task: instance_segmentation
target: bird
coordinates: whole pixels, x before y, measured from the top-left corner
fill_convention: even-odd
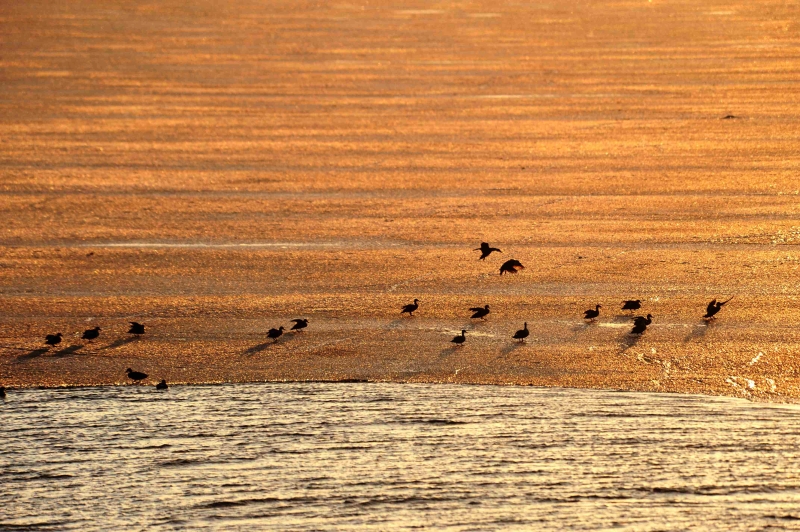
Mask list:
[[[596,309],[590,309],[585,311],[584,314],[584,318],[585,320],[594,321],[596,320],[600,313],[600,308],[602,308],[601,304],[597,304],[595,308]]]
[[[47,345],[54,346],[60,343],[61,343],[63,334],[59,332],[60,333],[58,333],[54,335],[50,334],[45,336],[45,342]]]
[[[485,320],[485,316],[487,316],[490,312],[488,303],[485,307],[475,307],[468,309],[474,313],[471,317],[473,319],[479,318]]]
[[[147,378],[149,376],[146,374],[141,372],[133,371],[131,368],[127,368],[126,371],[128,378],[129,378],[135,382],[138,382]]]
[[[632,311],[637,310],[641,308],[641,301],[639,300],[627,300],[623,302],[622,310],[628,310]]]
[[[522,344],[529,335],[529,331],[527,327],[527,322],[525,322],[524,325],[523,329],[516,331],[516,332],[513,336],[513,338],[519,340],[520,344],[521,342]]]
[[[0,386],[0,399],[4,399],[6,398],[6,394],[5,389],[3,386]]]
[[[481,251],[481,257],[477,260],[483,260],[487,257],[493,252],[497,252],[502,253],[501,249],[490,247],[487,242],[482,242],[479,248],[473,249],[476,250]]]
[[[168,388],[168,386],[165,379],[162,379],[162,381],[156,385],[156,389],[159,390],[167,390]]]
[[[404,312],[409,314],[409,316],[413,316],[413,312],[417,310],[419,306],[419,300],[415,298],[412,304],[408,304],[402,307],[401,314],[401,316]]]
[[[632,334],[640,335],[645,332],[647,328],[652,322],[652,315],[648,313],[647,317],[639,316],[633,319],[634,323],[631,333]]]
[[[131,326],[128,332],[128,333],[138,335],[142,335],[145,333],[145,329],[144,325],[137,322],[129,322]]]
[[[292,319],[294,320],[289,320],[295,323],[296,324],[291,327],[291,330],[300,332],[300,331],[308,326],[308,319]]]
[[[715,299],[711,301],[708,305],[706,311],[707,309],[706,315],[703,316],[703,319],[709,320],[711,319],[715,319],[715,315],[721,310],[722,306],[734,298],[732,297],[725,302],[719,302]]]
[[[281,326],[278,329],[272,328],[269,330],[267,334],[268,338],[274,339],[273,340],[273,342],[277,342],[277,339],[283,334],[284,328],[285,327]]]
[[[453,343],[457,345],[458,346],[462,345],[465,341],[466,339],[466,335],[465,337],[466,330],[462,330],[460,335],[455,336],[451,341],[451,343]]]
[[[101,329],[100,327],[96,327],[93,329],[89,329],[84,331],[82,337],[82,339],[87,340],[93,340],[99,337],[99,332]]]
[[[510,259],[502,264],[500,268],[500,273],[501,277],[504,273],[509,273],[513,274],[517,273],[519,269],[523,269],[525,268],[518,260],[514,259]]]

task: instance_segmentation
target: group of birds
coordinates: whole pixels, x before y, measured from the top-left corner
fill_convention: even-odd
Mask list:
[[[629,334],[636,335],[643,334],[654,318],[650,313],[644,316],[632,317],[633,326]],[[728,303],[732,298],[725,301],[712,300],[707,306],[703,319],[708,320],[714,319],[724,305]],[[513,274],[525,268],[517,259],[509,259],[500,266],[500,276],[506,273]],[[490,306],[487,304],[482,307],[470,307],[471,319],[480,319],[485,320],[490,313]],[[502,253],[501,249],[492,247],[486,242],[482,242],[479,248],[473,250],[482,252],[478,260],[484,260],[494,252]],[[126,375],[135,383],[140,383],[149,376],[145,373],[126,368]],[[523,344],[530,333],[526,321],[521,329],[515,332],[511,337]],[[404,305],[401,310],[401,314],[408,314],[411,318],[419,308],[420,300],[414,299],[412,303]],[[308,327],[310,321],[306,318],[297,318],[289,321],[295,323],[289,330],[299,332]],[[590,322],[596,321],[599,316],[602,305],[598,304],[593,309],[589,309],[584,312],[584,319]],[[100,335],[101,327],[98,326],[84,331],[81,338],[88,341],[96,340]],[[641,308],[641,300],[625,300],[622,305],[621,310],[627,310],[632,312]],[[285,326],[280,326],[276,328],[271,328],[267,333],[267,337],[275,342],[284,334]],[[145,334],[145,326],[137,322],[130,322],[130,328],[127,333],[139,336]],[[45,343],[50,346],[56,346],[62,342],[63,334],[59,333],[46,335]],[[462,329],[461,334],[454,337],[450,342],[461,347],[466,341],[466,330]],[[164,390],[169,389],[165,379],[156,385],[157,390]],[[5,389],[0,385],[0,398],[5,398]]]

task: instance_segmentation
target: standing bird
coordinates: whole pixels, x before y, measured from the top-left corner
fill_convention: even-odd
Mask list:
[[[130,334],[141,335],[145,334],[145,329],[144,325],[136,322],[129,322],[131,326],[128,332]]]
[[[167,390],[168,388],[168,386],[165,379],[162,379],[162,381],[156,385],[156,389],[159,390]]]
[[[473,319],[479,318],[485,320],[485,316],[487,316],[490,312],[488,303],[484,308],[478,307],[473,307],[468,310],[473,311],[473,315],[470,317]]]
[[[127,368],[126,371],[128,377],[136,383],[147,378],[148,376],[147,374],[140,372],[134,371],[130,368]]]
[[[3,386],[0,386],[0,399],[4,399],[6,398],[6,394],[5,389]]]
[[[519,269],[523,269],[525,268],[518,260],[514,259],[510,259],[502,264],[500,268],[500,273],[501,277],[504,273],[509,273],[513,274],[517,273]]]
[[[408,313],[410,317],[413,317],[413,312],[417,310],[419,306],[419,300],[415,298],[412,304],[408,304],[402,307],[401,314],[401,315],[404,313]]]
[[[708,305],[706,311],[707,309],[706,315],[703,316],[703,319],[709,320],[711,319],[715,319],[715,315],[720,311],[723,305],[724,305],[733,299],[733,297],[723,302],[719,302],[715,299],[711,301]]]
[[[501,249],[490,247],[487,242],[482,242],[479,248],[473,249],[481,251],[481,257],[477,260],[483,260],[487,257],[493,252],[497,252],[502,253]]]
[[[82,339],[87,340],[93,340],[99,337],[99,332],[101,329],[100,327],[96,327],[93,329],[89,329],[84,331],[82,337]]]
[[[291,327],[291,330],[300,332],[300,331],[308,326],[308,319],[292,319],[294,320],[289,320],[295,323],[296,324]]]
[[[458,346],[462,345],[465,341],[466,339],[466,335],[465,337],[466,330],[462,330],[461,335],[457,335],[451,340],[451,344],[452,342]]]
[[[525,322],[524,325],[523,329],[516,331],[516,332],[513,336],[513,338],[519,340],[520,343],[524,343],[525,339],[529,336],[529,331],[527,327],[527,322]]]
[[[603,307],[599,304],[597,304],[595,308],[596,309],[590,309],[585,311],[584,314],[584,319],[587,320],[594,322],[596,319],[600,314],[600,310],[599,309]]]
[[[273,340],[273,342],[277,342],[277,339],[283,334],[284,328],[285,327],[281,326],[278,329],[272,328],[269,330],[267,334],[268,338],[274,339]]]
[[[641,316],[639,316],[633,319],[634,323],[633,327],[630,334],[640,335],[644,333],[649,325],[652,323],[652,315],[648,314],[646,318]]]
[[[632,311],[637,310],[641,308],[641,301],[639,300],[625,300],[627,301],[623,301],[623,305],[621,309],[624,310],[628,310]]]
[[[47,345],[54,346],[60,343],[61,343],[63,334],[59,332],[60,333],[58,333],[54,335],[50,334],[45,336],[45,342]]]

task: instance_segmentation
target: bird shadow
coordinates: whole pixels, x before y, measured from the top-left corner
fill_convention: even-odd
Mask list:
[[[399,328],[405,324],[408,320],[408,318],[399,318],[401,319],[396,319],[392,321],[386,325],[386,329],[395,329]]]
[[[632,320],[634,316],[633,314],[626,315],[622,314],[617,314],[619,315],[614,316],[612,320],[613,323],[624,323]]]
[[[84,345],[74,344],[53,353],[52,356],[55,357],[63,357],[71,355],[84,348]]]
[[[501,349],[501,357],[509,355],[518,349],[526,346],[527,344],[523,342],[514,341],[514,342]]]
[[[703,338],[708,332],[712,322],[703,322],[705,323],[696,326],[692,328],[688,335],[684,338],[684,342],[689,342],[694,340]]]
[[[21,361],[30,360],[38,357],[48,352],[50,348],[37,348],[25,354],[20,355],[16,359],[17,361]]]
[[[139,336],[120,338],[116,340],[110,344],[100,349],[106,350],[109,349],[114,349],[125,345],[132,342],[139,340]]]
[[[441,349],[439,357],[440,359],[450,355],[454,354],[459,351],[459,346],[455,345],[454,345]]]
[[[624,352],[633,347],[637,345],[641,339],[641,335],[634,334],[628,333],[624,338],[623,336],[622,343],[623,347],[622,352]]]
[[[279,342],[273,342],[272,340],[268,340],[268,341],[251,347],[245,350],[244,353],[246,355],[253,355],[261,352],[278,343]]]

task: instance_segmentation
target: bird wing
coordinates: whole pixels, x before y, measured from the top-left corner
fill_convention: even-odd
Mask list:
[[[716,310],[716,304],[717,300],[715,299],[708,304],[707,309],[707,313],[710,313]]]
[[[469,309],[469,310],[475,312],[481,312],[485,310],[483,307],[474,307]]]
[[[303,319],[293,319],[289,321],[299,324],[299,323],[303,323],[307,320]]]

